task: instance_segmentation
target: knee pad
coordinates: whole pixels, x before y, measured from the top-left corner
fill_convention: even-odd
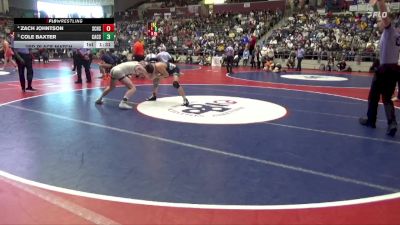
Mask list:
[[[173,83],[173,88],[174,86],[177,90],[180,86],[179,82],[175,81]]]

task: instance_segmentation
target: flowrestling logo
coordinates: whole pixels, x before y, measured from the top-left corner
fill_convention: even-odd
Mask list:
[[[287,112],[285,108],[276,104],[264,101],[252,99],[226,96],[187,96],[190,102],[189,106],[182,106],[182,99],[179,95],[174,97],[158,98],[155,102],[147,101],[139,104],[137,108],[139,112],[152,117],[179,122],[202,124],[242,124],[263,122],[277,119],[283,117]]]
[[[345,77],[332,76],[320,75],[302,74],[294,74],[292,75],[281,75],[282,78],[291,79],[301,80],[320,81],[346,81],[349,79]]]

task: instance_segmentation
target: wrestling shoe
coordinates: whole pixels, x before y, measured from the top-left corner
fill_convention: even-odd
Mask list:
[[[122,109],[132,109],[133,107],[128,104],[126,103],[128,102],[122,101],[121,101],[119,105],[119,108]]]
[[[103,104],[103,100],[101,99],[97,99],[95,103],[96,104],[100,105]]]
[[[376,124],[370,121],[369,121],[367,117],[360,117],[359,119],[359,123],[364,126],[370,127],[372,128],[376,128]]]
[[[387,129],[386,134],[392,137],[394,136],[397,131],[397,124],[395,123],[393,123],[389,125]]]
[[[147,101],[156,101],[157,97],[154,95],[152,95],[145,100]]]
[[[189,102],[187,98],[185,98],[183,102],[182,106],[188,106],[189,104]]]
[[[24,90],[27,92],[36,92],[37,90],[31,87],[29,87]]]

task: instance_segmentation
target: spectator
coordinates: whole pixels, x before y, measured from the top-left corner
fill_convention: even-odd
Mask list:
[[[269,72],[267,71],[272,71],[274,67],[274,65],[273,60],[268,58],[265,64],[264,65],[263,70]]]
[[[14,52],[11,47],[7,40],[2,37],[0,37],[0,44],[2,45],[4,53],[4,63],[3,68],[0,68],[2,70],[6,67],[8,63],[11,63],[14,67],[16,71],[17,68],[17,63],[13,60]]]
[[[164,63],[172,62],[173,60],[172,56],[166,51],[165,46],[164,48],[160,48],[160,52],[158,53],[156,57],[159,62],[166,62]]]
[[[144,52],[144,45],[140,39],[137,39],[133,46],[132,53],[133,51],[133,60],[136,61],[141,61],[145,59]]]
[[[247,66],[250,54],[250,52],[247,45],[246,44],[245,50],[243,52],[243,66]]]
[[[302,67],[301,66],[302,61],[304,57],[305,51],[304,53],[304,49],[300,46],[299,46],[296,51],[297,62],[297,66],[296,71],[301,71]]]
[[[296,66],[295,65],[296,51],[294,50],[292,50],[289,55],[288,62],[287,60],[287,65],[288,69],[292,69]]]
[[[341,60],[337,65],[337,67],[338,71],[342,71],[351,72],[351,68],[346,64],[345,60]]]

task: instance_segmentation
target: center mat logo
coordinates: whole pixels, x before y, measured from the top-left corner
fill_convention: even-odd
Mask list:
[[[214,115],[212,116],[217,116],[221,114],[230,110],[234,109],[234,106],[237,102],[230,100],[213,100],[215,101],[204,103],[205,104],[197,103],[191,104],[180,111],[183,113],[193,114],[198,115],[203,115],[207,113],[211,113]],[[242,109],[242,107],[235,109],[238,110]],[[170,110],[171,112],[175,109],[171,108]]]
[[[260,100],[236,97],[224,96],[188,96],[190,103],[187,107],[181,105],[182,98],[178,96],[174,97],[159,98],[154,102],[143,102],[138,105],[138,111],[149,116],[162,119],[180,122],[203,124],[242,124],[262,122],[274,120],[283,117],[286,113],[286,109],[283,107],[276,104]]]

